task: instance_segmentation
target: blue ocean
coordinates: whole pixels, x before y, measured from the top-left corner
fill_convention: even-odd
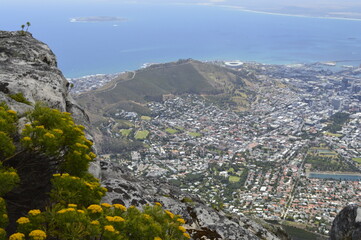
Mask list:
[[[158,63],[190,58],[201,60],[230,60],[253,61],[278,64],[291,63],[309,63],[321,61],[346,61],[345,65],[359,65],[361,61],[361,21],[299,17],[266,14],[240,11],[235,9],[209,6],[136,4],[128,3],[106,4],[102,0],[97,3],[77,4],[46,3],[46,5],[18,4],[5,4],[1,7],[0,24],[0,30],[20,30],[20,25],[28,21],[32,24],[29,30],[36,38],[48,44],[57,56],[59,66],[66,77],[76,77],[100,73],[113,73],[137,69],[144,63]],[[71,17],[112,16],[127,18],[125,22],[70,22]]]

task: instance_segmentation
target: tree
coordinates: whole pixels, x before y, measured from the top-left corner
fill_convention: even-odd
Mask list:
[[[28,29],[31,25],[31,23],[29,22],[26,23],[27,27],[26,32],[28,32]]]

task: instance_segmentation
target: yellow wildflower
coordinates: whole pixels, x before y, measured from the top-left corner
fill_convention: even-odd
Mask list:
[[[16,222],[19,224],[23,224],[30,223],[30,222],[29,218],[25,217],[20,217]]]
[[[2,228],[0,228],[0,237],[3,236],[5,236],[6,235],[6,231]]]
[[[36,216],[37,215],[41,213],[42,212],[38,209],[34,209],[32,210],[31,210],[27,213],[30,215]]]
[[[25,124],[25,127],[30,127],[32,125],[30,124]]]
[[[93,145],[93,142],[87,139],[85,139],[85,143],[86,143],[91,146]]]
[[[8,113],[13,114],[15,115],[16,113],[16,111],[12,110],[7,110]]]
[[[162,204],[158,202],[155,202],[155,205],[162,207]]]
[[[144,218],[148,220],[151,220],[151,216],[147,214],[143,214]]]
[[[115,219],[111,216],[106,216],[105,218],[108,220],[106,221],[113,222],[113,219]]]
[[[67,173],[63,173],[62,176],[62,177],[66,177],[71,176]]]
[[[67,208],[66,210],[70,212],[73,211],[77,211],[73,208]]]
[[[53,129],[54,132],[61,134],[63,134],[63,131],[60,129]]]
[[[108,203],[102,203],[101,206],[108,208],[110,208],[112,206]]]
[[[64,115],[71,115],[71,113],[67,112],[63,112]]]
[[[47,238],[45,237],[47,237],[45,232],[41,230],[34,230],[30,232],[29,235],[33,240],[43,240]]]
[[[170,218],[174,218],[175,215],[171,212],[167,210],[165,210],[165,212]]]
[[[115,232],[115,230],[113,226],[111,225],[106,225],[105,227],[104,225],[104,230],[111,232]]]
[[[76,143],[75,145],[80,148],[88,149],[88,146],[84,145],[86,144]]]
[[[177,221],[183,224],[185,224],[185,220],[180,218],[178,219],[177,220]]]
[[[163,240],[159,237],[154,237],[154,240]]]
[[[60,175],[58,172],[57,174],[53,174],[53,177],[59,177]]]
[[[119,209],[123,211],[126,211],[127,209],[124,205],[120,204],[113,204],[113,207],[117,209]]]
[[[12,234],[9,238],[9,240],[24,240],[25,239],[25,235],[22,233],[16,233]]]
[[[2,217],[2,218],[7,219],[8,217],[8,215],[7,214],[3,214]]]
[[[80,156],[82,154],[80,152],[75,150],[74,152],[73,150],[74,155],[76,155]]]
[[[113,222],[124,222],[125,220],[125,219],[119,216],[114,216],[113,218]]]
[[[100,213],[104,210],[101,208],[101,206],[94,204],[90,205],[87,209],[92,213]]]
[[[99,221],[95,220],[90,223],[94,225],[99,225],[100,224]]]
[[[31,141],[31,138],[29,137],[25,137],[24,136],[23,141]]]
[[[85,212],[82,210],[77,210],[78,213],[84,214]]]
[[[92,159],[89,155],[85,154],[84,156],[86,160],[91,161]]]
[[[98,156],[92,152],[90,152],[89,155],[91,158],[96,158]]]
[[[185,232],[183,234],[186,238],[190,239],[191,238],[189,234]]]
[[[183,226],[179,226],[178,229],[184,233],[185,231],[186,233],[186,230]]]
[[[62,214],[68,211],[66,209],[62,209],[56,212],[59,214]]]
[[[38,129],[44,129],[44,126],[42,125],[40,125],[35,127]]]
[[[72,208],[76,208],[78,206],[75,204],[68,204],[68,207]]]
[[[52,134],[48,132],[43,136],[50,138],[54,138],[56,137]]]

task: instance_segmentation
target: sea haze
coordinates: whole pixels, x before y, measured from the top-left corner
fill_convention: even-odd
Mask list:
[[[333,61],[356,60],[352,62],[345,62],[345,65],[360,65],[361,58],[361,21],[284,16],[241,11],[234,9],[210,6],[133,4],[92,4],[75,6],[50,5],[46,6],[46,10],[33,5],[20,6],[16,9],[12,6],[5,6],[0,17],[0,30],[18,30],[20,25],[28,21],[32,23],[30,30],[36,38],[47,43],[53,50],[57,56],[59,66],[66,77],[76,77],[99,73],[112,73],[137,69],[144,63],[175,61],[179,59],[190,58],[201,60],[229,60],[254,61],[279,64],[288,63],[308,63],[320,61]],[[71,22],[71,18],[94,17],[99,16],[124,18],[124,21],[78,22]]]

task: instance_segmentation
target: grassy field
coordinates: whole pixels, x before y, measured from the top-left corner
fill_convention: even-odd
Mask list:
[[[352,160],[356,162],[361,164],[361,158],[352,158]]]
[[[121,133],[123,137],[128,137],[132,131],[132,129],[121,129],[120,132]]]
[[[240,177],[236,176],[230,176],[229,178],[229,182],[234,182],[232,183],[239,182],[240,181]]]
[[[141,116],[141,119],[146,121],[150,121],[152,118],[148,116]]]
[[[172,128],[169,128],[165,129],[166,132],[172,134],[178,133],[179,132],[175,129]]]
[[[141,131],[137,131],[137,133],[136,133],[134,138],[138,140],[143,140],[147,138],[149,134],[149,131],[145,130]]]
[[[200,137],[203,135],[201,133],[193,132],[188,132],[189,135],[193,137]]]

